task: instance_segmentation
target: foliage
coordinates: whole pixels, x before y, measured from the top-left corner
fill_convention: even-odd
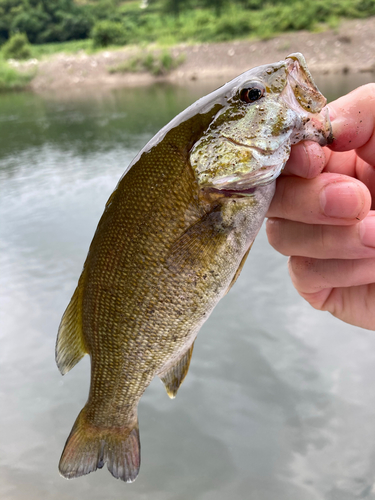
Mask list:
[[[32,54],[31,47],[27,38],[26,34],[22,33],[15,33],[2,47],[2,54],[5,59],[11,59],[9,58],[18,59],[27,59],[31,58]]]
[[[268,38],[282,32],[304,29],[313,30],[319,22],[331,26],[336,25],[342,17],[357,18],[375,15],[375,0],[198,0],[142,0],[144,8],[140,8],[141,0],[0,0],[0,45],[17,32],[25,33],[32,44],[38,44],[92,38],[96,47],[104,47],[110,45],[134,44],[156,42],[164,44],[173,44],[181,42],[198,42],[221,41],[239,38],[254,37]]]
[[[91,33],[91,37],[93,41],[94,46],[99,47],[106,47],[110,45],[125,45],[128,40],[127,33],[124,26],[119,22],[107,20],[101,20],[95,24]]]
[[[87,38],[90,31],[92,22],[85,14],[83,8],[76,5],[73,0],[0,0],[0,42],[9,39],[12,34],[19,32],[25,33],[31,43],[61,42],[66,40]]]
[[[4,61],[0,61],[0,92],[12,90],[22,90],[26,87],[33,77],[35,73],[28,73],[20,72],[10,66]]]
[[[250,37],[269,38],[278,33],[303,29],[312,30],[320,23],[327,23],[330,27],[333,21],[345,17],[362,17],[375,14],[375,0],[271,0],[267,3],[262,0],[148,0],[148,7],[139,9],[140,1],[99,0],[96,4],[91,3],[90,12],[93,17],[100,15],[101,20],[106,19],[121,24],[126,32],[126,43],[136,44],[157,42],[163,44],[174,44],[182,42],[199,42],[222,41]]]
[[[122,63],[109,69],[109,73],[143,72],[147,71],[156,76],[165,75],[183,63],[185,59],[185,54],[181,54],[178,56],[173,56],[171,52],[167,51],[164,51],[157,55],[156,55],[149,52],[137,55]]]
[[[120,2],[116,0],[100,0],[95,2],[91,2],[85,7],[85,11],[89,17],[96,21],[105,20],[121,22],[122,18],[120,6]]]
[[[185,0],[165,0],[164,3],[164,8],[165,12],[174,14],[178,19],[180,12],[183,8],[186,8],[186,2],[183,1]]]
[[[213,9],[214,10],[217,17],[220,17],[227,3],[228,3],[227,0],[203,0],[203,5],[209,9]]]

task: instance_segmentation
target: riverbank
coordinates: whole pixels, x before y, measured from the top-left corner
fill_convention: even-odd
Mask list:
[[[313,74],[375,72],[375,17],[362,20],[344,20],[337,28],[315,33],[303,31],[283,34],[269,40],[253,40],[191,45],[182,44],[169,49],[174,57],[184,57],[184,62],[168,74],[161,76],[154,76],[147,72],[135,73],[110,73],[111,69],[141,52],[141,48],[129,47],[89,54],[82,51],[76,54],[57,54],[40,61],[35,60],[22,63],[13,63],[21,70],[26,70],[29,65],[36,67],[36,75],[30,84],[30,89],[35,92],[57,91],[64,92],[75,90],[84,91],[89,88],[110,88],[141,85],[146,85],[156,81],[167,81],[179,83],[190,81],[214,79],[223,82],[254,66],[277,61],[294,52],[302,52]],[[148,47],[142,51],[161,52],[155,47]]]

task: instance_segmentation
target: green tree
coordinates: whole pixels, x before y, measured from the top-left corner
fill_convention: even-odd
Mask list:
[[[0,44],[11,37],[10,35],[18,32],[25,33],[31,43],[39,43],[65,41],[75,39],[87,38],[90,32],[92,24],[91,20],[86,14],[84,8],[75,4],[73,0],[0,0]]]
[[[221,17],[223,9],[228,2],[227,0],[203,0],[203,5],[206,7],[214,10],[217,17]]]
[[[31,58],[31,47],[27,38],[26,34],[22,33],[17,33],[11,37],[2,47],[2,53],[6,59],[26,59]]]
[[[178,18],[182,9],[182,8],[186,8],[186,1],[182,0],[165,0],[164,3],[164,10],[169,13],[171,13],[177,18]]]
[[[128,41],[127,32],[121,23],[108,20],[99,20],[94,26],[91,35],[95,46],[100,47],[105,47],[109,45],[125,45]]]

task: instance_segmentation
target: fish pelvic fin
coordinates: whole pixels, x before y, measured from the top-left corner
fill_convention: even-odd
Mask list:
[[[247,258],[249,254],[252,247],[253,241],[244,255],[234,276],[228,288],[225,293],[226,294],[227,294],[236,282],[243,268]]]
[[[168,395],[171,399],[175,398],[177,394],[179,388],[181,384],[187,375],[190,364],[192,354],[194,345],[194,342],[189,349],[179,358],[173,366],[164,371],[159,374],[159,377],[164,384]]]
[[[71,432],[66,442],[59,464],[59,473],[68,480],[87,474],[103,467],[107,462],[107,468],[114,477],[126,482],[133,482],[138,476],[140,465],[140,449],[139,430],[137,418],[133,425],[111,428],[100,428],[87,421],[84,408],[80,413],[75,422]]]
[[[55,353],[56,363],[62,375],[66,374],[70,369],[74,367],[87,352],[84,342],[82,324],[82,276],[68,306],[65,311],[61,320],[58,332]]]

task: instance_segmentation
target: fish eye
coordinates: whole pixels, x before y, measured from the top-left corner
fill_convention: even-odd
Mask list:
[[[242,89],[240,93],[240,98],[243,102],[248,103],[252,103],[260,99],[265,93],[265,88],[260,84],[256,83],[251,86],[252,87]]]

